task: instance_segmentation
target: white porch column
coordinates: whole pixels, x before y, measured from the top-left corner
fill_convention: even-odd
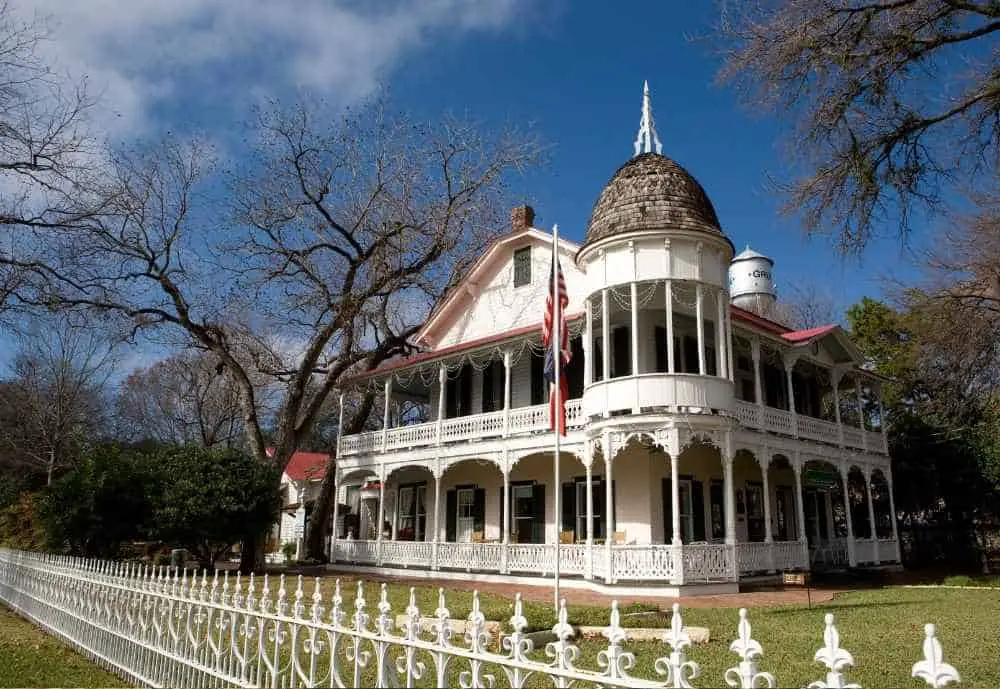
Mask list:
[[[604,431],[602,438],[602,444],[605,466],[605,508],[606,514],[605,521],[606,525],[605,529],[606,533],[605,542],[607,568],[606,573],[606,583],[612,583],[614,578],[614,566],[612,544],[614,539],[615,521],[612,488],[612,457],[613,451],[611,447],[610,432]]]
[[[593,318],[591,301],[589,297],[584,300],[585,318],[585,330],[583,336],[584,368],[584,387],[585,389],[593,383],[594,364],[593,357]]]
[[[390,413],[391,387],[392,378],[389,375],[384,382],[384,407],[383,420],[382,443],[382,449],[384,453],[386,449],[389,425]]]
[[[763,413],[763,407],[764,401],[762,387],[762,379],[760,370],[761,350],[761,343],[758,336],[753,336],[751,342],[751,352],[753,364],[754,384],[754,390],[756,409],[756,415],[758,427],[763,427],[764,422]]]
[[[720,288],[715,291],[717,305],[716,314],[715,331],[717,376],[724,378],[729,377],[726,365],[725,345],[725,335],[724,294],[723,290]]]
[[[870,537],[872,541],[873,561],[876,566],[880,563],[879,548],[876,524],[871,487],[871,483],[872,467],[869,465],[865,465],[863,473],[865,482],[870,530]]]
[[[504,374],[504,407],[503,430],[503,436],[507,437],[509,433],[509,426],[511,399],[511,354],[510,350],[504,350],[503,354]]]
[[[866,431],[865,416],[861,382],[859,377],[855,375],[855,390],[858,402],[859,420],[859,427],[862,431]],[[863,432],[861,433],[862,441],[862,447],[867,451],[867,433]]]
[[[295,516],[296,524],[294,533],[296,540],[296,561],[302,558],[302,551],[304,543],[306,515],[305,505],[306,491],[306,486],[297,487],[298,506]]]
[[[333,526],[331,534],[329,562],[336,562],[336,548],[338,537],[339,501],[340,493],[340,473],[335,470],[334,475],[334,483],[333,492],[334,496],[333,513]]]
[[[839,385],[842,375],[835,367],[831,372],[831,379],[833,391],[834,402],[835,422],[837,424],[838,432],[839,444],[842,448],[844,445],[843,432],[840,405]]]
[[[792,419],[793,434],[797,436],[798,434],[797,414],[793,386],[793,371],[797,358],[785,358],[783,361],[786,373],[786,383],[789,409]]]
[[[846,463],[841,463],[838,467],[840,470],[842,482],[846,517],[848,562],[851,567],[855,567],[857,563],[856,559],[852,515],[852,506],[849,491],[849,478],[850,466]]]
[[[695,288],[696,294],[696,324],[698,351],[699,375],[706,375],[706,369],[704,333],[704,305],[703,303],[704,297],[702,284],[698,283]]]
[[[377,515],[376,533],[377,547],[377,562],[380,567],[382,564],[382,548],[383,534],[384,514],[385,504],[384,500],[385,494],[385,486],[387,478],[384,466],[380,472],[380,488]]]
[[[601,289],[602,323],[602,378],[605,382],[611,378],[610,362],[610,312],[608,288]],[[603,415],[606,419],[610,415],[607,402],[607,398],[605,394],[605,402]]]
[[[630,282],[631,308],[631,368],[632,376],[638,376],[639,372],[639,332],[638,303],[637,282]],[[634,385],[632,410],[634,414],[640,414],[638,384]]]
[[[765,445],[761,450],[758,462],[761,470],[764,505],[764,516],[765,536],[764,541],[767,546],[768,572],[775,571],[773,547],[772,518],[771,511],[771,497],[769,481],[769,466],[771,461],[770,450]]]
[[[891,463],[885,467],[885,476],[887,480],[890,506],[890,516],[892,532],[892,536],[895,544],[895,555],[897,563],[901,564],[901,548],[898,533],[897,519],[894,501],[893,481],[892,476]]]
[[[441,471],[440,460],[438,460],[438,465],[434,473],[435,485],[434,516],[434,527],[432,545],[432,569],[439,569],[439,547],[441,527],[441,516],[442,512],[441,507]]]
[[[585,578],[589,580],[593,578],[593,502],[592,479],[592,453],[591,442],[587,440],[584,447],[585,457],[584,456],[586,475],[586,537],[587,559]]]
[[[510,467],[508,452],[505,448],[504,453],[503,480],[503,504],[502,508],[503,518],[502,530],[501,573],[508,573],[508,559],[511,513],[512,509],[510,497],[510,479],[509,475]]]
[[[877,388],[877,400],[880,426],[880,430],[882,437],[883,451],[886,455],[889,453],[887,429],[883,399],[883,391],[880,383]]]
[[[731,576],[733,581],[738,581],[739,575],[739,564],[736,549],[734,476],[733,478],[734,460],[734,453],[732,431],[725,431],[723,442],[722,462],[724,482],[725,508],[725,540],[731,564]]]
[[[797,528],[798,540],[802,546],[803,566],[808,570],[810,566],[804,511],[803,485],[802,481],[803,463],[798,452],[796,452],[792,463],[795,479],[795,500],[797,519]]]
[[[683,554],[683,541],[680,528],[680,515],[679,466],[679,443],[672,443],[670,455],[671,487],[671,537],[670,535],[672,565],[674,574],[672,583],[676,585],[683,585],[684,581]]]
[[[728,377],[730,381],[735,381],[734,357],[733,353],[734,343],[731,320],[730,296],[728,290],[724,290],[723,294],[725,318],[725,344],[727,356],[727,365]]]
[[[666,279],[664,284],[665,290],[665,313],[667,356],[667,365],[668,373],[675,373],[675,356],[673,343],[674,339],[673,314],[672,302],[673,300],[672,291],[672,280]]]
[[[437,436],[437,444],[440,445],[442,441],[442,424],[444,419],[445,413],[447,369],[443,362],[439,366],[439,373],[438,375],[439,389],[437,424],[436,432]]]

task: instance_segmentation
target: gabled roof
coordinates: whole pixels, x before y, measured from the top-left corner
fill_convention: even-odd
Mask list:
[[[326,467],[330,457],[329,453],[295,451],[289,461],[284,472],[290,479],[298,481],[317,480],[324,479],[326,472]],[[267,455],[273,455],[273,448],[266,448]]]
[[[830,324],[809,329],[787,332],[780,336],[795,347],[804,347],[814,342],[822,340],[832,340],[842,351],[845,356],[841,358],[841,362],[850,362],[859,364],[864,360],[860,351],[840,325]]]
[[[546,244],[551,244],[552,235],[535,228],[527,228],[505,234],[495,239],[472,265],[462,279],[436,305],[423,325],[413,338],[415,343],[426,346],[429,340],[429,335],[446,322],[449,315],[462,306],[466,299],[478,295],[481,279],[493,274],[497,262],[507,248],[512,244],[520,244],[527,238]],[[561,251],[572,256],[581,248],[577,243],[560,238],[559,243]]]

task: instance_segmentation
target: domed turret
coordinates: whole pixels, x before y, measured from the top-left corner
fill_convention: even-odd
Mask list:
[[[766,256],[748,247],[733,259],[729,268],[729,279],[731,300],[734,305],[765,317],[772,317],[775,310],[777,296],[773,273],[773,260]]]

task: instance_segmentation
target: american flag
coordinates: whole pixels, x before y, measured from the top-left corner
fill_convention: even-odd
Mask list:
[[[568,331],[565,318],[565,312],[568,305],[568,295],[564,277],[557,254],[550,272],[549,287],[543,323],[543,345],[545,349],[544,378],[549,383],[550,395],[550,429],[555,430],[558,417],[558,432],[566,436],[566,415],[565,406],[568,393],[568,385],[565,373],[571,357]],[[558,308],[560,361],[559,378],[559,404],[556,410],[555,370],[556,362],[554,354],[556,348],[553,342],[553,326],[557,316]]]

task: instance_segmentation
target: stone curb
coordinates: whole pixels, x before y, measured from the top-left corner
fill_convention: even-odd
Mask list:
[[[1000,586],[976,586],[954,585],[942,585],[927,584],[923,585],[900,585],[895,587],[896,588],[927,589],[954,589],[977,590],[992,590],[1000,592]]]

